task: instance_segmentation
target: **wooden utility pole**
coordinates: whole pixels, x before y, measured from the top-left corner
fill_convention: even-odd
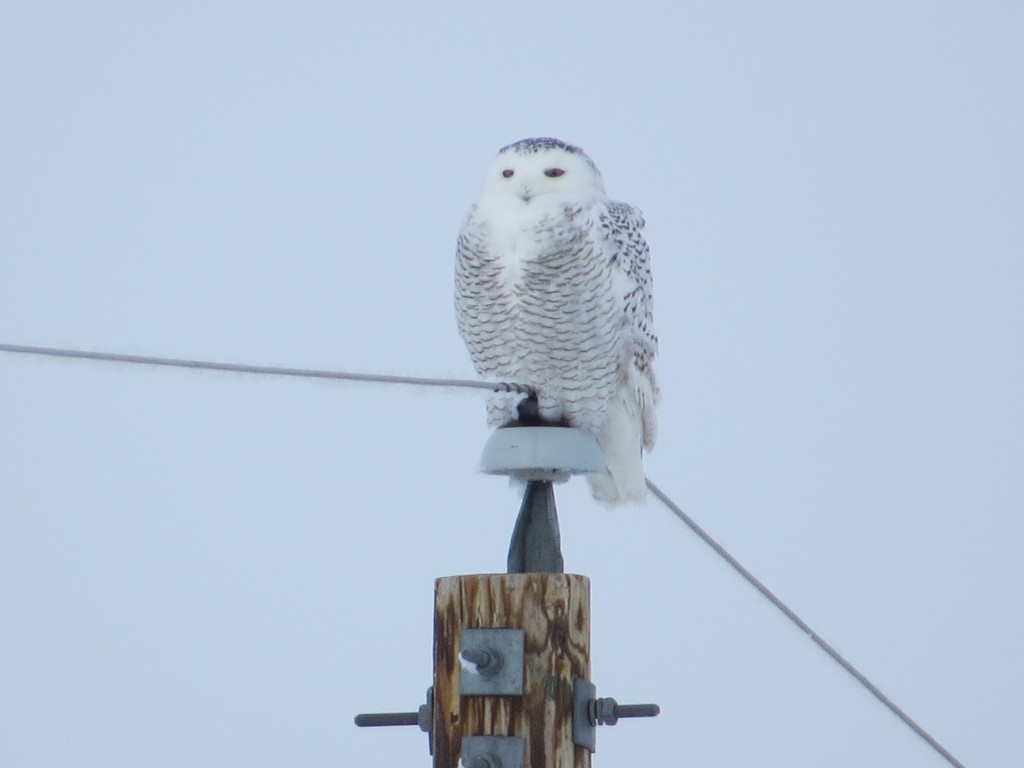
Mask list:
[[[523,573],[502,575],[473,575],[442,578],[436,581],[435,602],[433,723],[435,768],[457,768],[465,738],[474,736],[523,737],[522,748],[530,768],[590,768],[590,750],[573,742],[574,685],[577,679],[590,679],[590,582],[586,577],[566,574]],[[503,664],[522,663],[522,694],[489,695],[460,693],[460,683],[467,675],[484,678],[488,671],[463,661],[463,639],[466,629],[523,629],[522,659],[503,659]]]
[[[614,725],[619,718],[658,715],[657,705],[620,705],[612,698],[597,698],[595,686],[590,681],[590,583],[587,577],[563,573],[553,481],[604,468],[603,456],[591,435],[565,427],[531,426],[498,429],[487,443],[482,461],[484,472],[513,475],[527,484],[509,549],[507,574],[450,576],[435,581],[434,674],[427,701],[417,712],[358,715],[355,723],[360,726],[417,725],[429,734],[434,768],[590,768],[598,724]]]

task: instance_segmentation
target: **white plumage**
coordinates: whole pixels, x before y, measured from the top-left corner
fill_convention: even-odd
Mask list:
[[[641,232],[645,223],[638,209],[608,199],[599,170],[582,150],[557,139],[525,139],[502,149],[488,171],[481,194],[469,212],[458,238],[455,299],[457,322],[478,373],[488,378],[531,385],[537,392],[541,418],[588,430],[596,437],[604,453],[608,472],[589,477],[594,497],[609,504],[642,501],[646,494],[641,452],[653,446],[656,431],[654,409],[658,392],[651,365],[657,348],[652,316],[652,286],[648,248]],[[495,394],[488,403],[489,425],[500,426],[517,420],[518,394]]]

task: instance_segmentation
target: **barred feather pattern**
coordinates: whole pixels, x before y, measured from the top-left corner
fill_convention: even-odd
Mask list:
[[[459,240],[456,279],[456,304],[459,326],[478,372],[484,376],[515,378],[536,387],[541,415],[551,421],[565,420],[575,426],[595,431],[605,419],[608,404],[617,383],[616,318],[610,271],[593,236],[592,218],[579,208],[565,208],[559,216],[545,216],[530,234],[533,257],[522,259],[520,268],[511,276],[502,255],[487,248],[488,226],[471,216]],[[515,418],[515,395],[494,397],[489,404],[489,423],[496,427]]]

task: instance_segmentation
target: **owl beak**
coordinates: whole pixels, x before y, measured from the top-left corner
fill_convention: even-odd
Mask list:
[[[520,198],[525,202],[523,203],[529,203],[533,196],[530,189],[527,187],[523,187],[520,194]]]

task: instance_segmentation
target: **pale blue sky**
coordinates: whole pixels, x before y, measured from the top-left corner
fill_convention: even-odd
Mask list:
[[[1015,2],[704,3],[344,4],[4,2],[0,12],[0,341],[256,363],[426,375],[472,375],[451,311],[454,236],[495,150],[524,136],[553,135],[583,146],[602,170],[609,192],[645,211],[653,260],[662,393],[660,442],[647,462],[649,475],[969,767],[1016,765],[1024,751],[1024,564],[1024,300],[1024,10]],[[0,765],[21,767],[430,765],[419,730],[357,731],[355,712],[415,708],[430,682],[433,578],[501,570],[517,503],[502,481],[474,473],[487,432],[481,396],[0,356]],[[593,579],[593,677],[602,695],[661,704],[662,717],[600,731],[595,765],[938,767],[945,764],[659,506],[606,512],[575,481],[558,492],[567,569]]]

